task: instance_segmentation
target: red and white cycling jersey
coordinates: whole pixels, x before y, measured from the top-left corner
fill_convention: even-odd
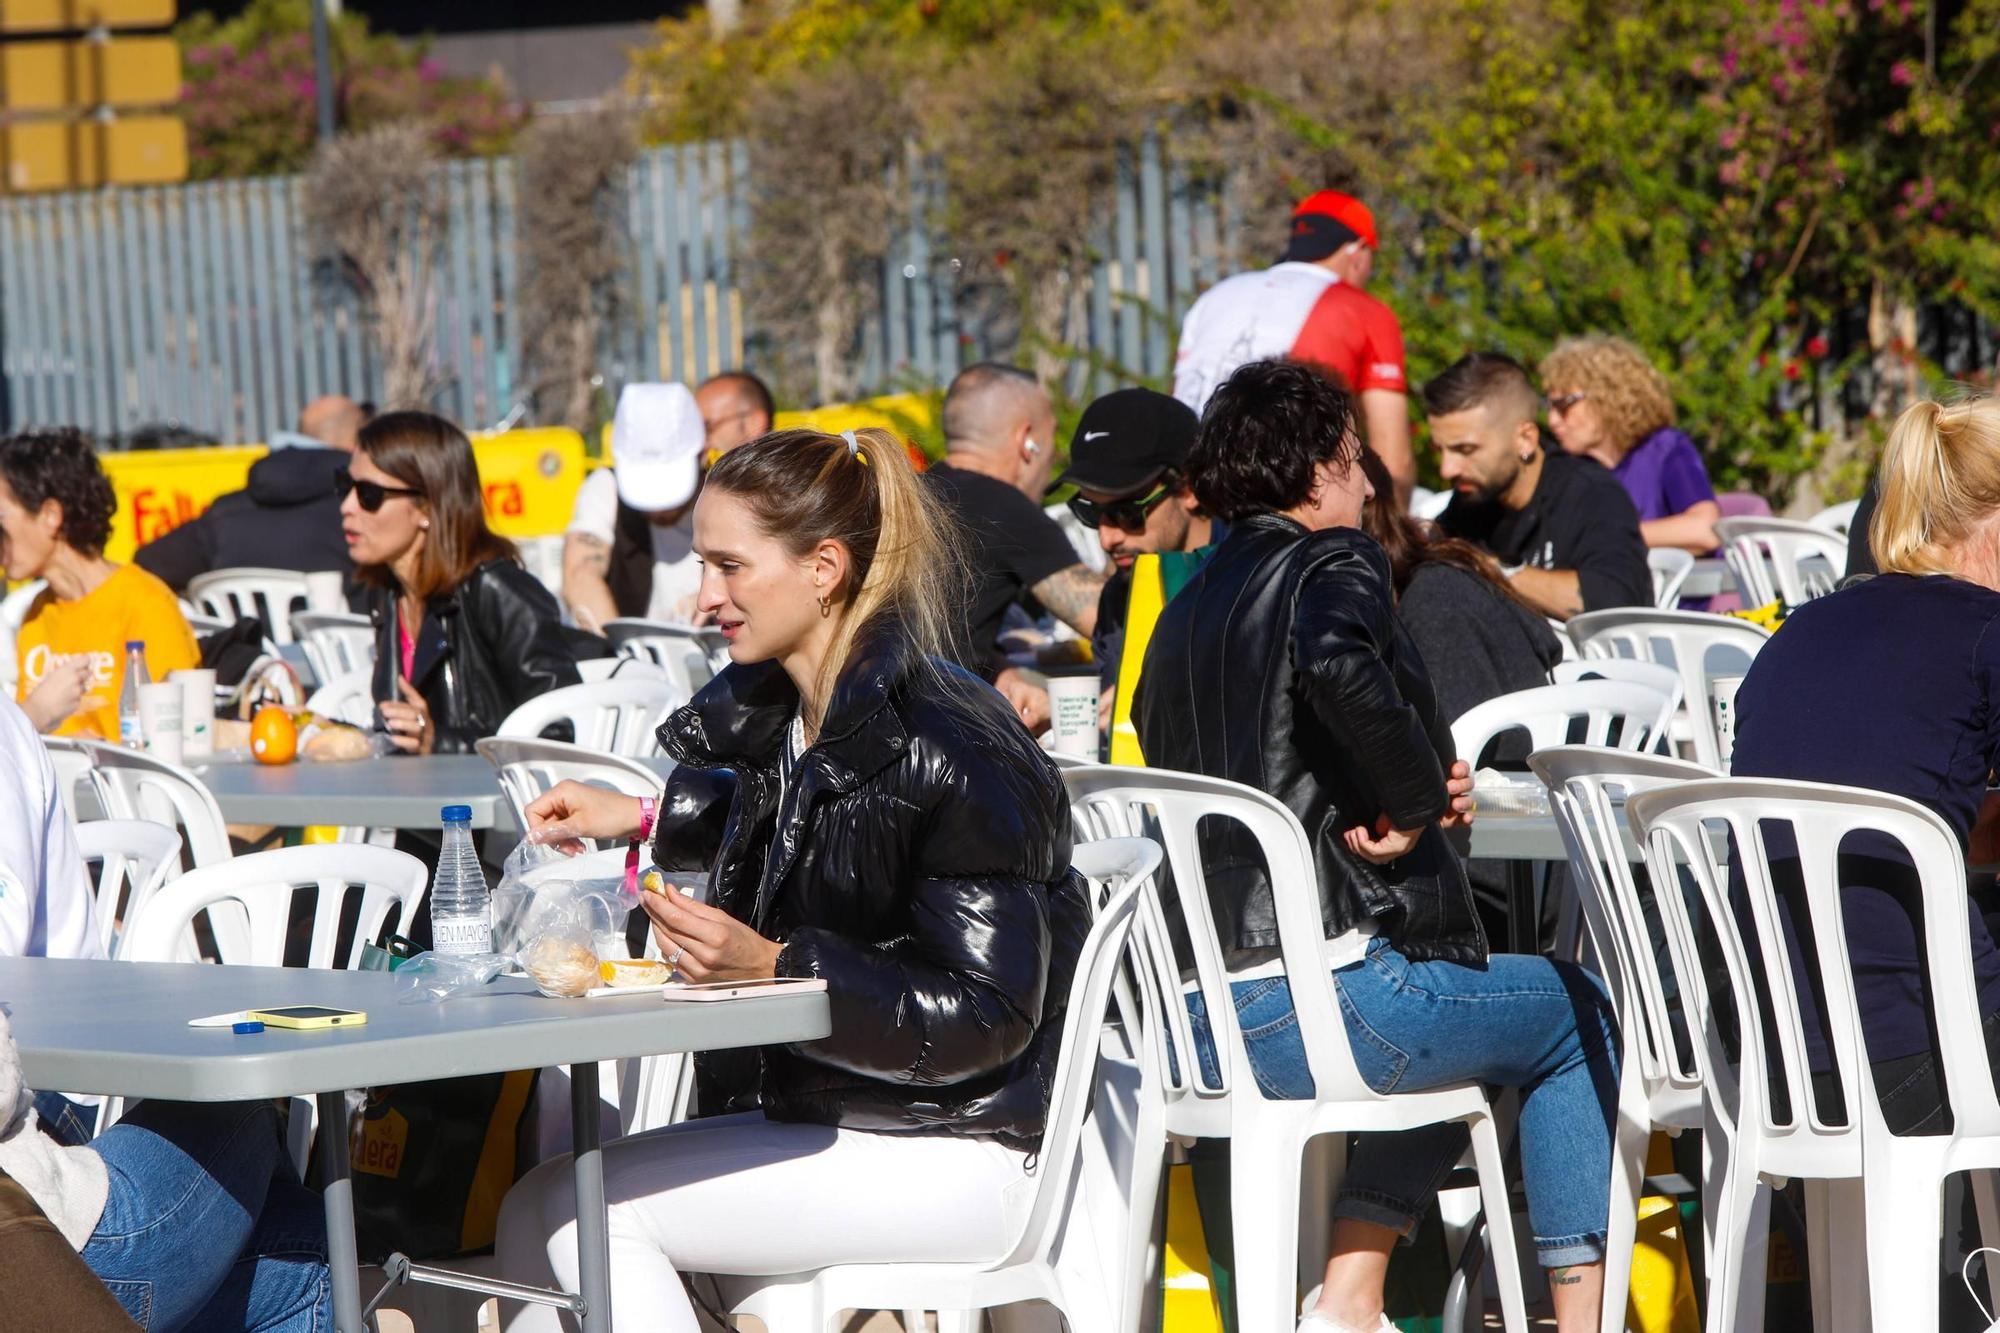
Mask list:
[[[1237,275],[1218,283],[1198,299],[1182,323],[1173,394],[1199,414],[1214,388],[1245,362],[1273,357],[1289,356],[1327,366],[1357,393],[1373,389],[1407,392],[1402,335],[1395,316],[1386,305],[1314,263],[1282,262],[1268,269]]]

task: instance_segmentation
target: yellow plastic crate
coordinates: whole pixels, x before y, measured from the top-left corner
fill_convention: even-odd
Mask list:
[[[102,168],[102,178],[110,183],[131,185],[170,183],[187,179],[188,157],[185,127],[178,117],[169,115],[134,115],[93,126]]]
[[[0,159],[4,159],[6,191],[18,193],[73,189],[98,183],[95,153],[83,152],[77,125],[65,121],[21,122],[0,128]]]
[[[34,112],[57,111],[81,105],[74,67],[69,55],[69,44],[56,41],[25,41],[0,44],[0,107],[10,112]]]
[[[106,105],[118,108],[167,105],[177,102],[181,94],[182,70],[178,44],[170,37],[120,37],[100,42],[79,42],[68,44],[71,89],[76,105],[89,106]]]

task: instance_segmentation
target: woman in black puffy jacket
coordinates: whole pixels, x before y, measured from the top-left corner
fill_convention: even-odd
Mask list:
[[[563,846],[576,837],[646,837],[656,822],[655,858],[664,866],[711,868],[711,903],[644,894],[663,957],[688,981],[820,976],[828,983],[832,1035],[708,1063],[701,1094],[707,1111],[754,1107],[618,1142],[606,1149],[614,1306],[656,1329],[697,1330],[679,1272],[788,1273],[843,1262],[928,1262],[1002,1258],[1018,1232],[1032,1195],[1027,1162],[1042,1133],[1065,999],[1088,918],[1081,882],[1069,868],[1069,814],[1060,779],[995,691],[938,656],[953,561],[943,519],[890,435],[782,431],[730,453],[711,469],[695,514],[695,546],[705,563],[699,606],[730,640],[733,663],[662,728],[662,742],[678,763],[662,808],[600,789],[564,782],[527,809],[533,837]],[[517,1185],[501,1214],[499,1248],[504,1271],[577,1283],[573,1204],[566,1163],[549,1163]],[[524,1309],[509,1329],[554,1328],[551,1313]]]

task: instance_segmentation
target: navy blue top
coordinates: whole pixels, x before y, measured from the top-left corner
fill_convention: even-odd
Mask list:
[[[1859,787],[1896,794],[1929,807],[1952,827],[1964,851],[2000,752],[2000,594],[1959,579],[1888,574],[1857,583],[1801,606],[1760,651],[1738,694],[1738,733],[1731,766],[1735,776],[1782,778]],[[1881,846],[1844,845],[1842,907],[1870,1062],[1894,1059],[1931,1049],[1914,921],[1905,901],[1914,891],[1914,872],[1897,844],[1885,837]],[[1973,962],[1983,1017],[2000,1011],[2000,956],[1982,917],[1967,898]],[[1832,1067],[1808,1005],[1808,1038],[1815,1070]],[[1780,853],[1779,838],[1768,842],[1774,860]]]

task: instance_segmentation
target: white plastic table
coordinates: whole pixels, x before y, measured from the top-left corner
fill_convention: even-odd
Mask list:
[[[457,755],[399,755],[341,763],[296,762],[282,766],[216,761],[192,770],[214,796],[228,822],[292,827],[331,825],[375,828],[437,828],[441,806],[462,803],[472,809],[472,828],[511,830],[514,821],[491,763],[476,754]],[[644,761],[665,776],[673,767],[671,759],[658,758]]]
[[[323,1173],[336,1333],[364,1333],[346,1135],[346,1090],[568,1063],[571,1068],[582,1326],[589,1333],[612,1329],[605,1207],[597,1109],[599,1060],[811,1040],[830,1033],[825,993],[779,995],[704,1004],[667,1004],[653,994],[595,1000],[554,1000],[537,995],[525,980],[496,980],[484,995],[437,1004],[400,1004],[395,978],[389,973],[242,966],[0,958],[0,1002],[7,1004],[27,1086],[42,1089],[210,1103],[316,1094],[319,1111],[318,1159]],[[282,1004],[318,1004],[366,1011],[366,1025],[313,1032],[269,1030],[252,1036],[186,1026],[190,1018]]]

